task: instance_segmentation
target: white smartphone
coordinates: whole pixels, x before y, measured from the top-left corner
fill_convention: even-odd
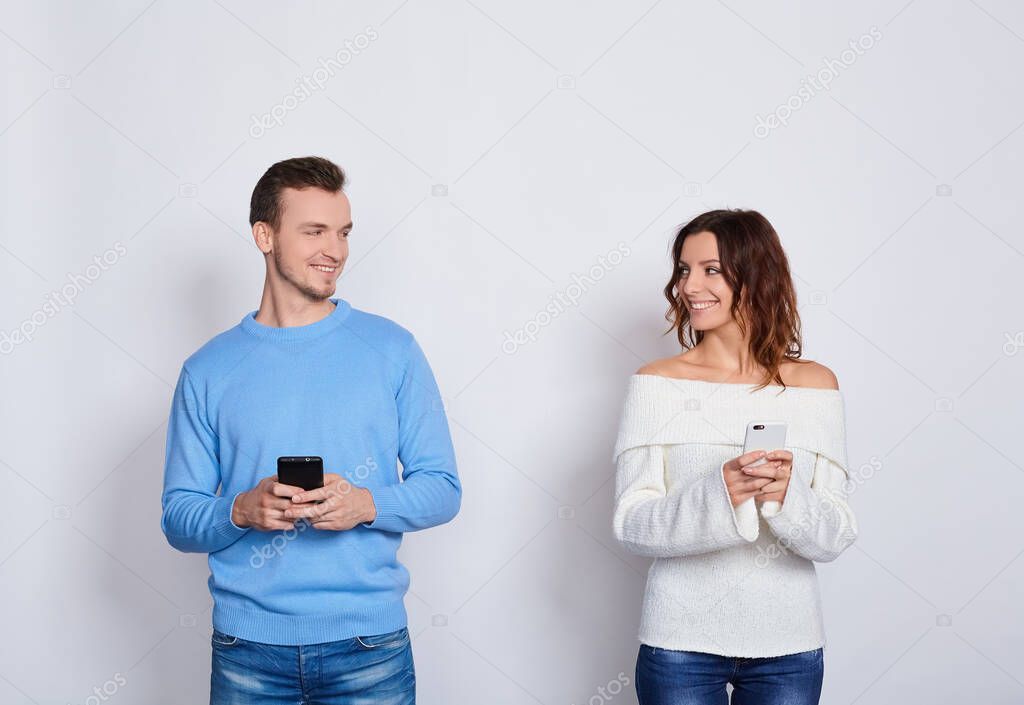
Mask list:
[[[786,422],[772,421],[754,421],[747,424],[743,454],[756,450],[772,451],[784,449],[786,436],[787,426]],[[770,514],[776,512],[782,507],[778,501],[768,501],[762,503],[762,510],[768,509]],[[750,464],[754,466],[764,464],[767,460],[763,458]]]
[[[787,423],[778,421],[754,421],[747,424],[743,452],[746,453],[757,450],[771,451],[784,449],[787,429]],[[750,465],[761,465],[767,461],[763,458]]]

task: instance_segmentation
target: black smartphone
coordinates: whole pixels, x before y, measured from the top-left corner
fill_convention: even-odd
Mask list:
[[[322,457],[317,456],[284,456],[277,459],[277,470],[278,482],[288,485],[300,487],[305,490],[317,489],[324,486]]]

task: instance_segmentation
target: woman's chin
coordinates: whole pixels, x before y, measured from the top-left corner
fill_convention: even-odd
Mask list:
[[[691,317],[690,326],[692,330],[704,333],[715,329],[725,324],[721,321],[717,322],[712,322],[694,321]]]

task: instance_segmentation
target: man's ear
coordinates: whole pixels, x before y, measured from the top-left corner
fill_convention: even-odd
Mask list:
[[[257,246],[265,255],[270,254],[273,250],[273,234],[268,224],[262,221],[258,221],[252,225],[253,236]]]

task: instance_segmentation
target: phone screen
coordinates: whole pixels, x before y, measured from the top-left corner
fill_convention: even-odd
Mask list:
[[[323,487],[323,462],[320,456],[285,456],[278,458],[278,482],[288,485],[300,487],[305,490],[309,490]]]

